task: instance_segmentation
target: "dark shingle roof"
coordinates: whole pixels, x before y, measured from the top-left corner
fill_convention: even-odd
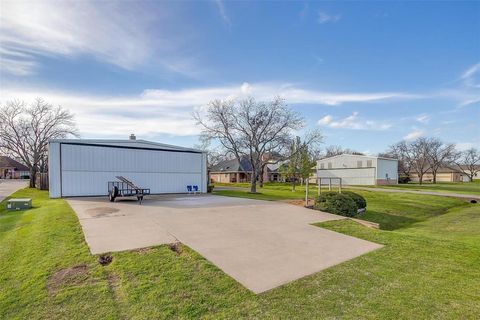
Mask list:
[[[14,168],[18,171],[29,171],[29,168],[17,161],[9,157],[5,156],[0,156],[0,167],[7,168]]]
[[[236,159],[237,158],[229,160],[223,161],[213,166],[210,170],[210,172],[247,172],[252,171],[252,167],[250,162],[246,157],[242,157],[240,162]]]

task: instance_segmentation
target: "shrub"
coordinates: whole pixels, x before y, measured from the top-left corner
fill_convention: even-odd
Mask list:
[[[315,209],[327,212],[344,216],[351,217],[357,215],[358,207],[357,203],[353,199],[352,197],[347,194],[331,192],[327,192],[319,196],[314,207]]]
[[[211,185],[211,184],[207,186],[207,193],[212,193],[213,189],[214,189],[214,185]]]
[[[345,194],[349,196],[356,202],[358,209],[365,209],[367,205],[366,199],[362,196],[359,194],[349,191],[342,191],[342,194]]]
[[[410,177],[408,176],[399,176],[398,179],[398,183],[403,184],[405,184],[411,181]]]

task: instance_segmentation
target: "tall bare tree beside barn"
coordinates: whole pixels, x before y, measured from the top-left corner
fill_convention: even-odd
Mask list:
[[[453,162],[456,168],[458,169],[468,177],[470,182],[472,182],[476,174],[480,172],[480,151],[475,148],[471,148],[461,152],[456,153],[455,158]]]
[[[432,182],[435,183],[437,182],[437,173],[439,169],[443,166],[449,166],[452,162],[454,158],[455,154],[455,144],[447,144],[443,143],[440,139],[436,138],[431,138],[426,140],[427,146],[427,150],[429,166],[432,172],[433,179]]]
[[[36,99],[32,104],[28,105],[24,102],[19,100],[11,101],[0,107],[0,149],[13,156],[22,160],[30,171],[30,187],[35,187],[35,178],[36,174],[45,161],[49,139],[63,138],[69,135],[77,135],[72,113],[59,106],[55,107],[41,99]]]
[[[252,169],[250,192],[255,193],[258,179],[264,166],[264,162],[270,154],[284,154],[293,136],[292,132],[303,127],[304,121],[298,114],[290,109],[281,98],[276,98],[269,102],[258,102],[252,97],[237,101],[229,101],[215,100],[211,102],[203,115],[197,112],[194,116],[198,124],[202,127],[204,136],[218,141],[225,150],[235,156],[239,162],[242,157],[247,157],[251,163]]]

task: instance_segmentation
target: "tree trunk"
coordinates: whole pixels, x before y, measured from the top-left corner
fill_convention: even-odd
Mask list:
[[[264,169],[262,169],[262,171],[260,175],[259,184],[260,188],[263,188],[264,184]]]
[[[432,170],[432,177],[433,175],[432,183],[435,184],[436,184],[436,177],[437,173],[436,170]]]
[[[294,176],[292,179],[292,192],[295,192],[296,191],[295,186],[296,188],[296,180]]]
[[[251,181],[251,187],[250,192],[252,193],[256,193],[256,181],[257,177],[256,170],[254,169],[252,170]]]
[[[419,176],[419,184],[422,185],[423,181],[423,174],[421,174],[417,175]]]
[[[37,171],[36,168],[30,168],[29,187],[31,188],[35,188],[35,183],[36,175]]]

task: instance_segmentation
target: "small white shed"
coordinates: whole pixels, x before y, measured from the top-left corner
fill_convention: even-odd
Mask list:
[[[198,150],[142,140],[135,140],[133,136],[130,140],[112,140],[58,139],[49,141],[49,193],[51,198],[75,196],[99,196],[108,194],[108,181],[116,181],[116,176],[123,176],[140,187],[150,188],[152,194],[173,193],[186,193],[186,185],[197,185],[200,192],[205,193],[207,188],[206,154]]]
[[[322,178],[342,178],[342,184],[349,185],[373,185],[398,184],[398,160],[390,158],[347,154],[343,154],[323,159],[317,161],[317,177]]]

